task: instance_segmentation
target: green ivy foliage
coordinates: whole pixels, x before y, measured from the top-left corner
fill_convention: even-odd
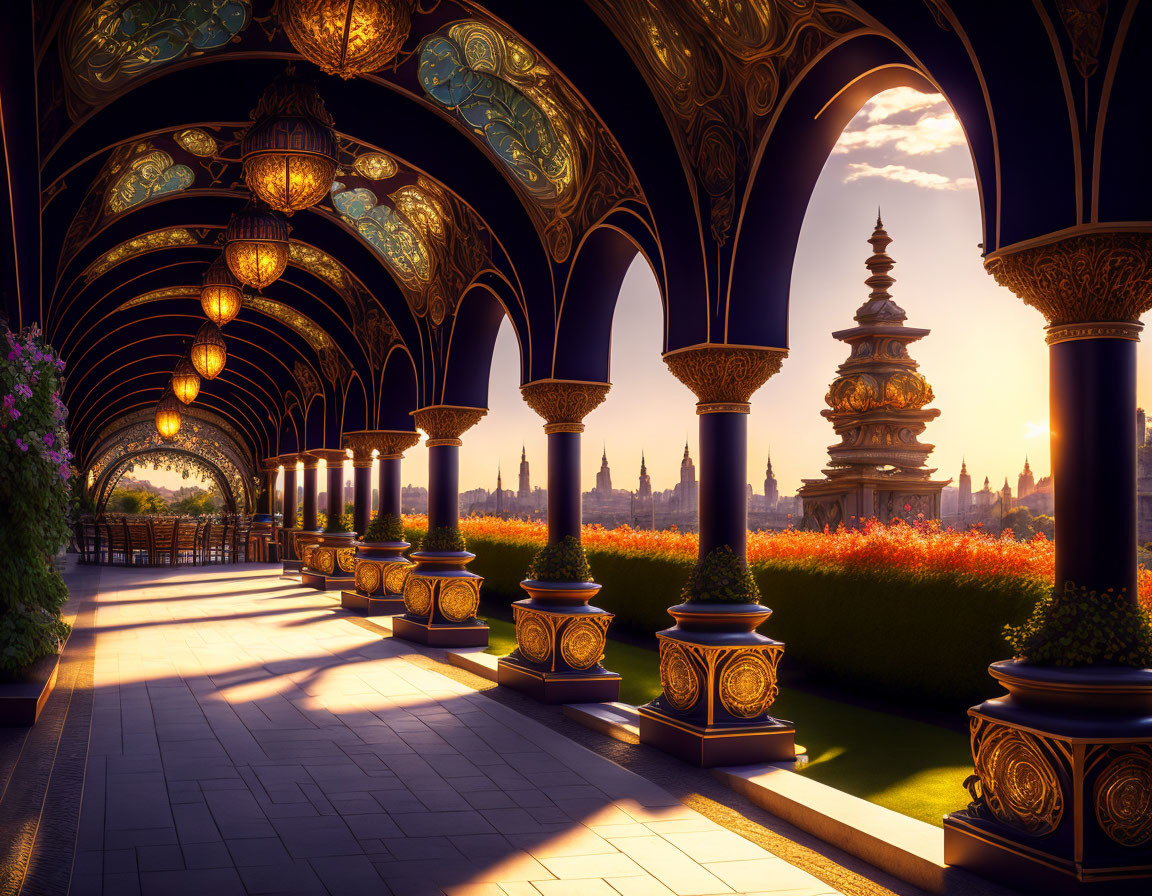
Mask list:
[[[65,366],[41,340],[35,327],[19,335],[7,330],[5,343],[0,345],[0,507],[4,507],[3,548],[0,552],[0,672],[15,673],[42,657],[57,652],[70,630],[60,615],[68,596],[67,588],[52,562],[52,557],[69,538],[69,513],[73,490],[65,420],[67,413],[59,394],[59,377]]]
[[[404,532],[402,518],[394,514],[378,514],[371,521],[367,530],[361,538],[366,542],[404,542]]]
[[[1068,583],[1061,595],[1051,590],[1038,600],[1031,616],[1020,626],[1005,626],[1004,633],[1017,658],[1034,665],[1047,666],[1080,667],[1094,665],[1117,665],[1141,668],[1152,667],[1152,625],[1145,610],[1110,589],[1103,594]]]
[[[330,521],[325,517],[323,525],[323,532],[332,534],[352,532],[352,517],[346,513],[335,517]]]
[[[590,582],[594,581],[583,545],[576,537],[569,535],[557,542],[548,544],[535,555],[525,574],[525,579],[547,582]]]
[[[462,552],[466,550],[466,541],[459,529],[454,527],[439,527],[430,530],[423,538],[420,543],[419,550],[429,552]]]
[[[760,603],[760,593],[752,574],[742,559],[729,546],[725,545],[710,551],[703,560],[697,563],[681,591],[681,601],[696,603]]]

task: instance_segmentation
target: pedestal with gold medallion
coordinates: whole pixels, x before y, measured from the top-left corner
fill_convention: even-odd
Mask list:
[[[756,604],[721,604],[685,603],[668,609],[677,625],[658,634],[662,693],[655,701],[640,707],[640,740],[702,767],[791,760],[795,755],[793,723],[773,718],[767,713],[778,693],[777,668],[785,646],[754,631],[772,614],[769,608]]]
[[[410,555],[416,566],[408,574],[404,582],[403,599],[406,613],[393,619],[393,633],[395,637],[431,646],[488,646],[489,625],[476,617],[483,578],[465,570],[465,566],[476,556],[468,552],[432,552],[416,551]]]
[[[303,585],[324,591],[342,589],[354,585],[354,563],[356,551],[356,532],[342,532],[334,533],[324,532],[319,535],[318,543],[314,546],[305,546],[307,556],[301,570],[301,580]]]
[[[311,530],[301,528],[286,531],[286,538],[290,539],[292,556],[296,559],[285,561],[283,577],[295,580],[301,577],[307,566],[313,552],[318,545],[323,532],[318,529]]]
[[[404,584],[409,574],[416,566],[402,555],[411,545],[406,542],[360,542],[355,543],[354,577],[356,589],[342,591],[341,604],[344,608],[370,615],[396,615],[406,612],[403,597]]]
[[[518,648],[498,662],[498,683],[524,692],[545,703],[613,702],[619,699],[621,676],[602,667],[606,636],[613,614],[589,604],[602,587],[594,582],[561,583],[527,580],[520,584],[531,598],[513,603]]]

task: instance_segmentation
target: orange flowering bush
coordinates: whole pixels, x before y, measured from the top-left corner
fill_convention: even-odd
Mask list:
[[[979,531],[963,532],[944,527],[937,521],[911,525],[899,520],[887,525],[873,519],[862,528],[820,532],[793,530],[749,532],[747,561],[754,570],[769,567],[805,568],[917,578],[943,578],[976,582],[992,580],[1025,580],[1051,583],[1054,578],[1054,543],[1039,535],[1027,542],[1016,541],[1008,529],[1000,537]],[[582,541],[587,551],[623,556],[695,561],[698,553],[698,534],[672,530],[658,531],[634,529],[627,525],[609,530],[599,525],[584,525]],[[468,537],[538,549],[548,541],[546,523],[486,516],[461,519],[459,528]],[[1139,568],[1140,602],[1152,613],[1152,570]],[[426,515],[406,515],[405,525],[414,529],[427,529]]]

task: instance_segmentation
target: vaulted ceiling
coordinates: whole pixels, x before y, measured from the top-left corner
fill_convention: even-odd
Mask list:
[[[4,221],[6,307],[14,326],[37,321],[69,364],[66,399],[75,449],[83,463],[93,463],[110,426],[152,408],[203,319],[197,294],[205,269],[220,255],[223,227],[247,200],[238,144],[262,91],[291,64],[317,87],[336,126],[340,166],[327,199],[291,217],[291,259],[286,274],[262,292],[247,291],[239,317],[225,327],[228,366],[202,389],[196,405],[235,431],[250,459],[339,444],[343,430],[411,427],[410,410],[434,403],[485,406],[491,349],[501,320],[509,317],[521,346],[522,378],[606,380],[613,307],[624,272],[639,251],[650,263],[665,303],[665,346],[669,350],[703,342],[785,346],[792,257],[812,186],[842,126],[872,94],[897,84],[945,93],[961,119],[976,165],[988,253],[1056,233],[1114,226],[1149,227],[1152,185],[1141,177],[1148,54],[1131,51],[1152,38],[1152,10],[1134,3],[949,4],[940,0],[556,0],[392,0],[410,14],[411,28],[396,57],[381,70],[347,80],[323,73],[296,51],[271,0],[48,0],[13,5],[0,74],[10,224]]]

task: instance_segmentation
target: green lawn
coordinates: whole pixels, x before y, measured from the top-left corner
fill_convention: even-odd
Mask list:
[[[806,747],[811,761],[800,771],[813,779],[906,815],[939,826],[944,813],[965,807],[969,798],[961,783],[972,770],[968,739],[963,733],[813,695],[796,689],[782,689],[772,713],[795,722],[798,742]],[[657,655],[655,650],[608,640],[604,666],[623,675],[621,701],[633,704],[645,703],[660,692]],[[488,653],[503,656],[515,649],[513,623],[489,617],[490,635]]]

